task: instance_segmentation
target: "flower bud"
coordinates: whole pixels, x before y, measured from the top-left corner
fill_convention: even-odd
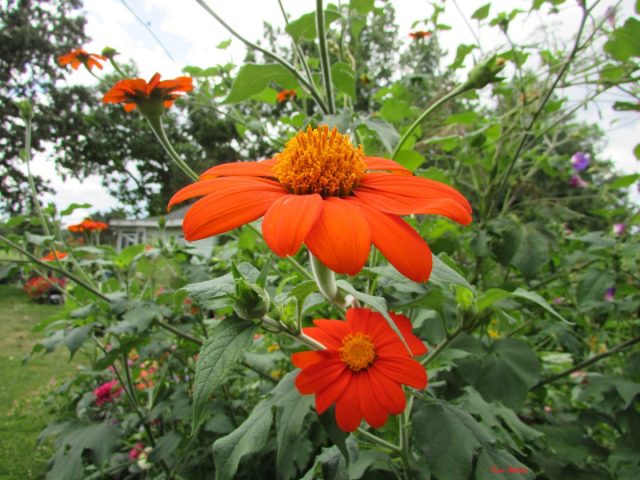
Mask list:
[[[270,303],[270,298],[265,288],[259,284],[251,283],[244,278],[235,265],[232,265],[232,271],[235,281],[235,300],[233,306],[236,313],[240,318],[251,321],[258,321],[269,311]]]
[[[115,56],[119,54],[114,48],[110,47],[105,47],[100,54],[110,60],[114,58]]]
[[[500,71],[502,71],[506,64],[506,60],[504,58],[494,55],[483,62],[473,67],[469,73],[467,81],[463,84],[462,89],[465,90],[480,89],[491,83],[502,81],[504,79],[497,76]]]
[[[21,117],[25,120],[30,120],[33,116],[33,109],[30,101],[28,100],[24,100],[20,101],[16,101],[15,104],[18,108],[20,112]]]

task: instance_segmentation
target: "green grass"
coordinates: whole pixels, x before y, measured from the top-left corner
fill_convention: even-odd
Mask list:
[[[44,356],[37,354],[27,364],[22,365],[22,358],[30,352],[34,343],[41,339],[43,334],[32,332],[33,327],[41,320],[57,312],[62,307],[49,305],[40,305],[33,302],[18,288],[0,284],[0,480],[21,480],[43,478],[46,472],[46,462],[52,453],[51,445],[36,447],[36,440],[40,432],[51,419],[49,411],[43,400],[53,384],[58,384],[73,374],[73,365],[68,363],[68,352],[63,350]]]

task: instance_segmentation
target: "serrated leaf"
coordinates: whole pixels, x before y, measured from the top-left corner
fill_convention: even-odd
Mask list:
[[[423,403],[414,414],[412,421],[415,440],[414,446],[422,452],[431,471],[438,478],[450,480],[468,480],[471,475],[474,454],[483,445],[492,443],[493,439],[479,423],[465,411],[456,406],[443,401],[438,401],[429,404]]]
[[[530,480],[535,478],[533,472],[526,466],[521,463],[508,452],[489,445],[483,447],[478,460],[475,471],[475,479],[480,480],[511,480]]]
[[[201,348],[196,367],[194,386],[192,431],[195,431],[201,423],[205,405],[214,391],[226,381],[236,363],[242,358],[243,350],[250,345],[257,326],[253,323],[230,318],[221,323],[211,331],[210,335]]]
[[[235,290],[235,285],[233,277],[231,273],[226,274],[217,278],[200,282],[188,284],[182,287],[180,291],[186,292],[190,296],[200,305],[206,308],[214,309],[218,308],[223,304],[230,304],[229,295],[233,294]],[[239,270],[242,270],[239,265]]]
[[[282,65],[273,63],[275,64],[245,64],[238,73],[225,100],[225,103],[236,103],[241,102],[261,92],[273,82],[281,87],[288,89],[299,89],[299,85],[297,80],[293,74]]]

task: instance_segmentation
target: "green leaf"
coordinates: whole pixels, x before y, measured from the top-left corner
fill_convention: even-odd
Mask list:
[[[480,454],[475,471],[475,479],[480,480],[531,480],[535,478],[533,472],[505,450],[500,450],[492,446],[484,446]]]
[[[269,87],[272,82],[286,89],[300,89],[297,80],[293,74],[283,66],[279,64],[244,64],[238,73],[225,100],[225,103],[237,103],[245,100],[261,92],[266,88]]]
[[[338,427],[335,417],[335,406],[332,406],[322,414],[319,417],[320,422],[325,432],[331,441],[339,450],[348,464],[349,462],[349,457],[346,442],[349,435]]]
[[[471,16],[471,18],[479,20],[482,20],[486,18],[489,14],[491,3],[487,3],[476,10]]]
[[[612,57],[620,61],[626,61],[633,57],[640,57],[640,20],[632,17],[627,19],[623,26],[613,31],[609,40],[605,43],[604,48],[605,52],[609,53]]]
[[[520,408],[526,399],[529,389],[539,381],[540,377],[541,366],[535,353],[524,341],[508,338],[493,343],[484,356],[471,356],[460,359],[456,362],[463,377],[489,402],[496,400],[513,409]]]
[[[354,10],[361,14],[365,15],[374,9],[374,0],[350,0],[349,5],[349,10]]]
[[[70,352],[70,359],[72,359],[75,354],[79,349],[90,334],[94,324],[89,324],[66,331],[64,335],[64,342]]]
[[[453,114],[447,117],[445,124],[449,125],[454,124],[459,124],[468,125],[472,124],[477,121],[479,117],[477,113],[473,111],[464,112]]]
[[[417,409],[412,420],[416,448],[422,452],[431,471],[438,478],[450,480],[468,480],[471,475],[474,453],[483,445],[494,442],[492,438],[483,426],[478,423],[473,417],[457,406],[438,400],[429,404],[424,403]]]
[[[410,115],[411,111],[410,105],[406,101],[393,97],[384,101],[379,111],[381,117],[389,122],[396,123],[406,118]]]
[[[117,267],[123,270],[128,269],[131,264],[135,261],[137,257],[143,253],[145,246],[140,244],[127,247],[121,251],[119,255],[114,260]]]
[[[289,22],[285,28],[285,31],[290,34],[293,39],[297,41],[301,38],[308,40],[313,40],[317,37],[316,20],[316,14],[315,11],[303,15],[297,19]],[[340,13],[333,9],[327,8],[324,13],[325,25],[325,29],[334,21],[341,17]]]
[[[244,457],[258,452],[266,445],[273,420],[272,405],[271,399],[266,399],[257,404],[249,416],[238,428],[229,434],[216,440],[213,445],[213,455],[215,466],[215,480],[232,480],[236,477],[236,473],[240,462]]]
[[[231,318],[228,318],[213,329],[209,337],[202,346],[196,366],[193,403],[193,419],[192,430],[195,431],[201,423],[205,405],[214,391],[226,381],[236,363],[241,359],[243,351],[250,345],[257,326],[253,323]]]
[[[215,47],[218,49],[224,50],[224,49],[228,48],[232,41],[232,39],[228,39],[226,40],[221,42]]]
[[[635,183],[640,178],[640,174],[631,174],[623,176],[617,178],[609,184],[609,187],[615,189],[625,188]]]
[[[509,292],[496,288],[492,288],[482,293],[479,297],[477,304],[478,311],[481,312],[503,299],[511,297],[514,298],[521,298],[535,303],[540,306],[560,320],[566,323],[571,323],[566,320],[554,309],[548,303],[545,299],[536,293],[519,288],[513,292]]]
[[[576,296],[579,306],[591,302],[603,301],[606,290],[610,287],[612,287],[615,281],[614,277],[610,273],[597,269],[589,269],[581,276],[576,289]]]
[[[345,94],[355,100],[356,91],[355,89],[356,85],[354,72],[348,64],[343,62],[339,62],[331,65],[331,73],[333,82],[337,90]]]
[[[362,125],[371,130],[378,136],[384,147],[388,152],[392,152],[400,137],[396,129],[390,124],[384,120],[380,119],[362,117],[356,124],[356,126]]]
[[[532,223],[515,225],[504,234],[501,242],[497,244],[497,248],[494,252],[499,262],[504,265],[511,265],[517,268],[526,277],[531,277],[541,270],[547,262],[549,258],[549,241],[546,235],[541,232],[536,225]]]
[[[636,145],[633,151],[634,155],[635,155],[636,159],[640,160],[640,143]]]
[[[173,452],[177,449],[181,442],[182,436],[176,431],[171,431],[158,439],[155,447],[149,455],[149,461],[153,463],[157,463],[164,460],[167,460]]]
[[[395,157],[395,161],[396,161],[409,170],[414,171],[419,167],[425,162],[425,158],[419,153],[413,150],[409,150],[403,149],[398,152]]]
[[[125,312],[122,317],[122,321],[108,328],[107,331],[118,335],[121,334],[139,334],[147,330],[150,326],[153,320],[163,317],[156,305],[151,303],[145,303],[147,304],[137,306]]]
[[[75,211],[77,209],[88,209],[92,207],[92,205],[88,203],[79,204],[77,203],[73,203],[59,213],[61,214],[59,215],[64,216],[69,215]]]
[[[467,55],[472,51],[477,48],[476,45],[461,44],[457,47],[456,56],[453,63],[448,66],[449,69],[454,70],[464,67],[464,61]]]
[[[442,287],[450,285],[461,285],[473,291],[472,285],[461,275],[437,256],[433,255],[433,267],[429,281],[429,282]]]
[[[33,234],[29,232],[25,232],[25,237],[27,241],[28,242],[39,246],[44,245],[54,240],[53,236],[49,235],[50,236],[45,236]]]
[[[190,296],[199,304],[206,308],[215,309],[231,304],[229,297],[235,290],[234,278],[230,272],[220,277],[206,281],[188,284],[182,287],[181,291],[185,291]]]

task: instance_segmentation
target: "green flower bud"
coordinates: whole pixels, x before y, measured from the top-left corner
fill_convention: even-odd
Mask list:
[[[110,60],[114,58],[115,56],[119,54],[114,48],[110,47],[105,47],[100,54]]]
[[[475,89],[480,89],[491,83],[502,81],[504,79],[497,76],[500,71],[502,71],[506,64],[506,60],[504,58],[494,55],[483,62],[473,67],[469,73],[467,81],[463,85],[461,89],[465,91]]]
[[[33,109],[30,101],[28,100],[24,100],[20,101],[16,101],[15,104],[18,108],[20,112],[21,117],[25,120],[30,120],[33,116]]]
[[[240,318],[251,321],[258,321],[269,311],[270,299],[266,290],[254,284],[247,282],[244,278],[236,279],[235,300],[233,306],[236,313]]]

